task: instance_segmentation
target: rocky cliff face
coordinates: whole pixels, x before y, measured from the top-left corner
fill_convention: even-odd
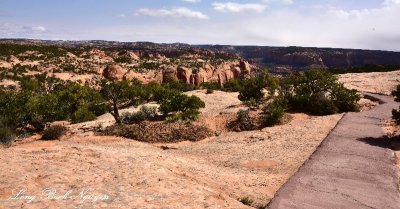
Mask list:
[[[165,83],[172,80],[179,81],[192,85],[199,86],[203,83],[208,82],[216,82],[222,85],[231,79],[244,78],[249,77],[258,69],[245,61],[236,60],[234,61],[228,61],[218,65],[213,65],[209,63],[205,63],[202,67],[196,68],[190,68],[179,65],[163,65],[156,69],[148,70],[145,72],[139,73],[132,71],[130,71],[118,65],[113,64],[106,67],[103,71],[102,75],[109,80],[130,80],[135,78],[140,80],[145,83],[151,82],[153,81],[159,83]]]
[[[82,47],[89,48],[90,51],[85,52],[75,59],[86,59],[104,69],[105,66],[116,62],[128,71],[126,77],[139,77],[143,80],[148,80],[155,76],[157,81],[163,82],[165,75],[172,75],[172,77],[187,83],[198,84],[207,81],[213,81],[222,83],[232,77],[242,76],[244,68],[252,68],[256,65],[262,68],[267,68],[270,72],[279,73],[287,73],[315,68],[345,68],[362,67],[366,65],[400,66],[400,52],[366,50],[323,48],[289,47],[240,46],[218,45],[206,45],[170,44],[158,44],[146,42],[121,42],[99,41],[56,41],[13,39],[2,39],[0,43],[24,45],[38,45],[53,46],[78,49]],[[246,60],[253,65],[245,67],[239,60]]]
[[[344,68],[361,67],[367,65],[400,66],[400,52],[368,50],[345,49],[323,48],[284,47],[269,47],[247,46],[199,46],[205,48],[233,53],[237,53],[242,57],[258,64],[258,65],[268,67],[271,71],[282,72],[288,72],[302,70],[306,70],[312,68]]]

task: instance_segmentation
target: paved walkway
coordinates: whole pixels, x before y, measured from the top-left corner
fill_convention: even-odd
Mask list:
[[[299,170],[278,192],[267,208],[286,208],[290,209],[297,208],[312,209],[316,208],[337,209],[347,208],[351,209],[366,208],[389,209],[400,209],[399,175],[394,160],[394,152],[386,147],[384,140],[385,134],[382,128],[384,120],[391,117],[391,110],[400,106],[391,98],[386,96],[366,94],[382,100],[382,104],[369,111],[360,113],[349,113],[345,115],[312,156]]]

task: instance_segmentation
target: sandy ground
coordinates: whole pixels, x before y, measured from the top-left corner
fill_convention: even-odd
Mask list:
[[[64,136],[63,140],[48,142],[38,141],[39,136],[20,142],[11,148],[0,150],[0,167],[4,168],[0,174],[0,208],[141,208],[249,208],[238,201],[239,198],[249,197],[254,201],[253,206],[265,205],[286,180],[292,175],[313,152],[342,116],[313,117],[302,114],[294,114],[291,123],[257,131],[243,132],[239,133],[225,132],[222,125],[235,109],[240,107],[240,103],[237,99],[237,94],[217,92],[207,95],[199,91],[191,93],[198,95],[204,99],[208,108],[203,110],[204,115],[203,119],[220,132],[217,136],[198,142],[183,142],[175,144],[146,144],[122,138],[93,136],[90,132]],[[111,118],[105,114],[96,122],[74,125],[69,128],[75,130],[84,130],[102,122],[106,123]],[[37,196],[29,203],[28,196]],[[95,196],[101,199],[93,201]],[[55,189],[42,191],[47,188]],[[55,200],[57,195],[62,196]]]
[[[384,72],[362,73],[353,73],[338,75],[339,81],[345,84],[346,88],[355,89],[362,92],[379,93],[379,94],[390,95],[392,90],[400,83],[400,71],[394,71],[392,72]]]

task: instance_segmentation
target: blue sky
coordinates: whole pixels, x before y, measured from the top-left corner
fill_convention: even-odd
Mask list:
[[[379,49],[400,51],[400,27],[398,26],[400,18],[400,0],[259,0],[142,0],[17,0],[0,0],[0,38],[25,38],[75,40],[90,40],[94,39],[124,41],[147,41],[167,43],[178,42],[196,44],[224,44],[247,45],[289,46],[338,47],[347,48]]]

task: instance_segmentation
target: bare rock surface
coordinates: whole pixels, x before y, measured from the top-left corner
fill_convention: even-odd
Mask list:
[[[383,72],[361,73],[353,73],[337,75],[340,82],[344,83],[346,87],[351,89],[355,89],[361,92],[366,92],[382,94],[386,95],[390,95],[392,90],[394,90],[396,85],[400,82],[400,71],[387,72]]]
[[[198,142],[190,142],[149,144],[122,138],[95,135],[81,131],[94,126],[99,122],[106,124],[111,119],[109,115],[104,115],[96,121],[68,126],[72,133],[57,141],[38,141],[39,136],[34,136],[17,143],[13,147],[0,150],[0,208],[114,208],[251,208],[238,201],[239,198],[249,197],[254,200],[253,206],[257,207],[267,204],[274,194],[311,154],[343,115],[335,115],[323,117],[316,117],[303,114],[293,114],[293,120],[287,124],[255,131],[236,133],[223,131],[224,123],[236,114],[230,106],[238,101],[235,93],[216,92],[209,94],[199,91],[189,92],[201,96],[208,108],[202,109],[203,116],[199,122],[207,125],[215,131],[221,131],[217,135]],[[42,194],[45,188],[55,189],[56,194],[61,196],[70,191],[67,199],[51,200]],[[80,193],[86,189],[91,189],[87,195],[98,196],[107,195],[108,199],[94,201],[90,199],[82,202]],[[11,199],[21,191],[25,191],[25,195],[36,195],[36,199],[31,202],[25,199]]]
[[[385,146],[386,134],[383,128],[386,119],[391,118],[391,109],[398,107],[391,97],[370,94],[385,103],[365,112],[346,114],[313,155],[299,170],[279,191],[267,208],[365,208],[400,208],[399,175],[395,162],[394,152]]]

